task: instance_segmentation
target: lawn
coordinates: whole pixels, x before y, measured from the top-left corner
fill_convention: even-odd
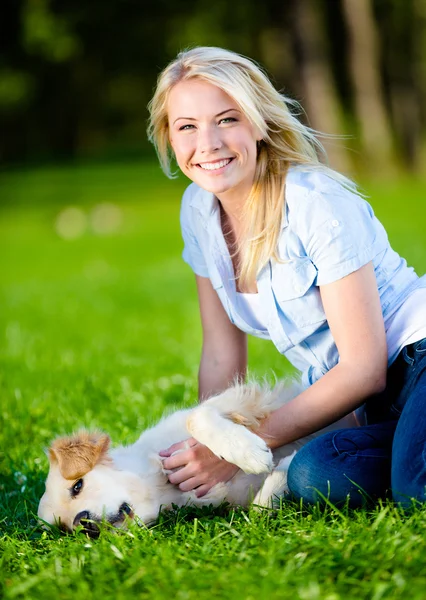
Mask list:
[[[44,451],[53,437],[84,427],[108,430],[115,444],[130,443],[169,406],[187,406],[196,400],[196,378],[201,338],[193,275],[180,258],[182,246],[179,229],[179,198],[186,184],[183,180],[168,181],[154,164],[137,162],[65,166],[11,171],[0,173],[0,362],[0,595],[6,598],[171,598],[283,598],[307,600],[426,598],[426,510],[420,508],[406,515],[390,503],[358,511],[338,510],[331,506],[306,510],[290,502],[274,513],[235,510],[183,510],[162,516],[154,529],[134,528],[117,536],[105,531],[98,540],[44,531],[37,525],[35,514],[48,464]],[[376,213],[385,225],[393,245],[419,273],[426,271],[425,183],[407,180],[364,183]],[[271,378],[291,372],[289,366],[270,343],[250,340],[250,373]]]

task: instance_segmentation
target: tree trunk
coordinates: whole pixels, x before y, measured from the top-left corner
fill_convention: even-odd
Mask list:
[[[321,23],[316,0],[297,0],[293,3],[292,18],[292,28],[295,44],[296,53],[299,58],[299,68],[300,82],[303,95],[302,104],[307,114],[309,122],[314,129],[329,135],[341,135],[343,131],[341,109],[327,53],[324,31],[324,24]],[[348,174],[350,170],[350,164],[344,143],[338,139],[328,139],[326,137],[321,140],[328,154],[330,165],[338,170]]]
[[[353,84],[356,115],[359,124],[363,152],[368,163],[378,166],[386,164],[392,156],[392,136],[388,118],[385,107],[384,97],[379,69],[379,57],[378,36],[371,4],[371,0],[342,0],[342,5],[350,40],[350,48],[349,53],[351,75]]]

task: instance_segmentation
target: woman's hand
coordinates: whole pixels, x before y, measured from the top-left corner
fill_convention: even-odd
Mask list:
[[[213,486],[220,482],[227,482],[234,476],[239,469],[237,466],[219,458],[214,454],[205,446],[196,441],[193,437],[187,440],[173,445],[167,449],[160,452],[160,456],[164,458],[163,463],[164,470],[173,471],[168,477],[171,484],[178,485],[180,490],[186,492],[196,489],[196,496],[201,497],[208,493]]]

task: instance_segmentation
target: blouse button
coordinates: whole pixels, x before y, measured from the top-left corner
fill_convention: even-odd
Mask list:
[[[340,224],[338,220],[333,220],[331,223],[333,227],[337,227]]]

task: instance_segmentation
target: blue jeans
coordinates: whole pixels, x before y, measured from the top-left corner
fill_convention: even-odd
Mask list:
[[[363,506],[367,499],[374,499],[391,494],[394,500],[408,507],[412,502],[412,498],[422,502],[426,501],[426,338],[404,348],[388,371],[386,391],[368,399],[366,403],[367,425],[359,428],[332,431],[311,441],[299,451],[291,462],[288,474],[288,485],[295,499],[303,498],[307,503],[313,503],[325,497],[337,505],[349,498],[349,507]]]

